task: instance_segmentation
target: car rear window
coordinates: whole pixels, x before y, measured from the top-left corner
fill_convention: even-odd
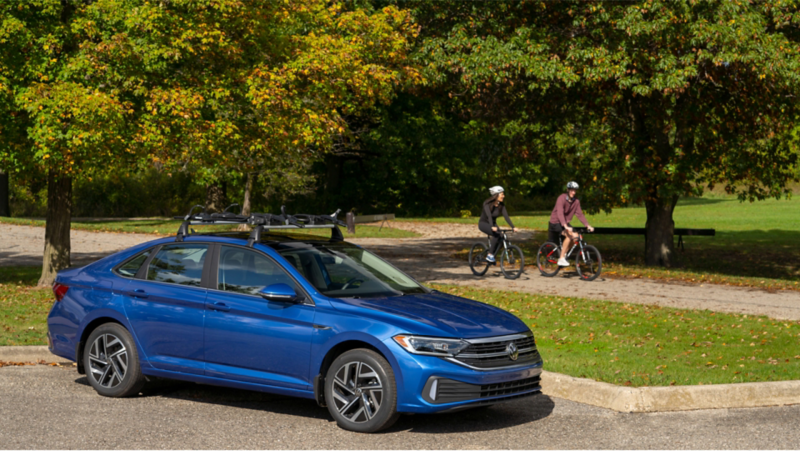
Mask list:
[[[149,249],[144,252],[139,254],[126,262],[120,266],[116,269],[116,273],[124,277],[135,277],[139,269],[149,256],[151,252],[151,249]]]

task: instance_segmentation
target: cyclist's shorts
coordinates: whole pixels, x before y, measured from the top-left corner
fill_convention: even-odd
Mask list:
[[[556,223],[549,223],[548,236],[548,241],[558,244],[560,239],[561,234],[563,233],[564,229],[560,224]]]

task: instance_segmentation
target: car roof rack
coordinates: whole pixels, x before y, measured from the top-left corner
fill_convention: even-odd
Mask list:
[[[251,247],[260,241],[263,232],[275,229],[311,229],[324,228],[331,229],[331,241],[343,241],[344,238],[338,226],[347,226],[344,222],[337,219],[340,209],[330,215],[322,215],[300,214],[290,215],[286,213],[285,206],[281,206],[281,215],[266,213],[253,213],[247,216],[230,212],[231,207],[240,206],[234,203],[229,206],[221,213],[208,213],[203,205],[194,205],[186,216],[177,216],[173,218],[183,220],[176,235],[176,242],[182,242],[184,238],[190,235],[190,225],[235,224],[246,224],[253,227],[249,237],[247,246]],[[202,211],[195,213],[198,206]]]

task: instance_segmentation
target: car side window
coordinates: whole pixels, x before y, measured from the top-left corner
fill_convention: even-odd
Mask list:
[[[152,250],[148,249],[148,250],[144,252],[139,254],[133,258],[129,260],[120,266],[116,269],[116,273],[121,276],[126,277],[135,277],[139,269],[149,256]]]
[[[298,292],[298,288],[293,279],[275,262],[262,254],[242,248],[222,245],[220,249],[218,276],[218,289],[220,290],[252,295],[258,295],[261,290],[270,285],[281,283],[286,284]]]
[[[150,263],[147,272],[147,280],[191,286],[200,286],[204,261],[208,251],[208,244],[181,244],[163,246]]]

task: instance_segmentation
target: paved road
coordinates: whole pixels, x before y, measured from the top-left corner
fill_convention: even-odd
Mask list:
[[[27,366],[0,368],[0,448],[154,448],[277,448],[354,448],[396,449],[439,448],[445,449],[520,448],[724,448],[728,449],[797,448],[800,438],[797,420],[800,416],[800,406],[773,408],[646,414],[622,414],[542,395],[482,410],[440,415],[418,415],[401,418],[396,425],[384,433],[371,435],[351,433],[338,428],[327,412],[311,401],[184,383],[163,383],[137,398],[113,399],[100,397],[73,368]]]

